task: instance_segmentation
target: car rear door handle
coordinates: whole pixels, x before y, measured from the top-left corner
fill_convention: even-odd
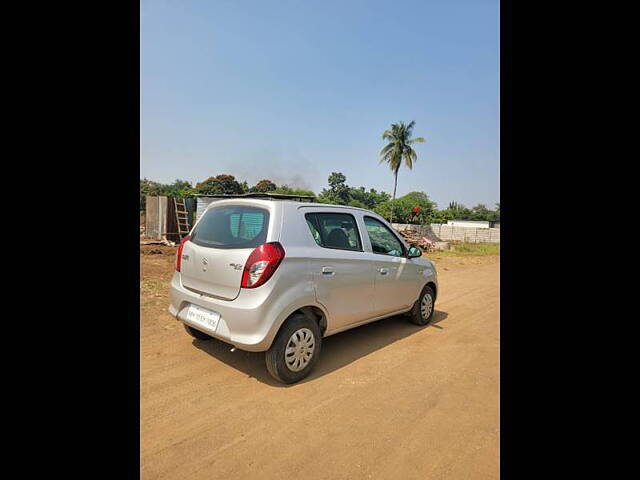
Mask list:
[[[383,268],[379,268],[378,271],[381,275],[386,275],[390,272],[389,271],[387,268],[381,267]]]
[[[335,274],[335,273],[332,267],[328,266],[323,266],[322,268],[322,272],[323,276],[334,276]]]

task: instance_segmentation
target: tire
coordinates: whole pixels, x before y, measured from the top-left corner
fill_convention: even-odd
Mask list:
[[[265,361],[267,369],[272,376],[280,382],[287,384],[298,382],[309,374],[318,360],[321,351],[322,337],[319,327],[316,321],[302,314],[294,314],[281,327],[270,348],[265,354]],[[286,355],[286,350],[291,341],[291,348],[296,350],[293,355]],[[310,357],[306,352],[311,351]],[[297,333],[296,338],[292,336]]]
[[[202,340],[211,340],[213,337],[205,333],[193,328],[186,324],[183,324],[185,329],[188,334],[197,339]]]
[[[422,291],[418,299],[410,312],[410,321],[416,325],[425,326],[429,324],[432,320],[435,312],[435,291],[429,286],[425,286]],[[427,296],[432,300],[430,302],[426,299],[425,312],[430,312],[425,316],[423,313],[422,307],[423,301]],[[430,303],[430,309],[428,306]]]

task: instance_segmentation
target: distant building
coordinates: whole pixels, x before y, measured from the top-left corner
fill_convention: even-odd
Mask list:
[[[498,222],[481,221],[465,220],[448,220],[447,225],[452,226],[464,227],[471,228],[492,228]]]

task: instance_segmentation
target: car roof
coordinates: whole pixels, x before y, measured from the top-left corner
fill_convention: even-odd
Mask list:
[[[358,210],[363,212],[376,213],[369,210],[358,207],[346,205],[328,204],[324,203],[312,202],[298,201],[286,199],[274,198],[258,196],[255,197],[251,196],[213,196],[206,196],[209,197],[213,197],[218,199],[227,203],[231,201],[239,203],[250,203],[255,204],[256,202],[263,203],[271,202],[281,204],[295,205],[301,207],[339,208],[344,209]],[[215,205],[215,202],[211,202],[208,207]]]
[[[300,206],[307,207],[313,207],[336,208],[340,208],[358,210],[366,212],[372,212],[369,210],[358,207],[346,205],[328,204],[323,203],[307,202],[289,202],[291,203],[295,203]]]

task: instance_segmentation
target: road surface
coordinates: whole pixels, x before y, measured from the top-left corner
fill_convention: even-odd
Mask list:
[[[165,254],[141,255],[141,479],[246,479],[250,478],[361,479],[499,479],[499,257],[442,258],[437,262],[440,284],[434,323],[424,329],[411,324],[403,317],[393,317],[324,339],[321,358],[311,376],[292,387],[278,384],[267,374],[262,354],[237,351],[231,354],[229,345],[216,341],[203,342],[191,338],[167,312],[167,285],[173,269],[172,249],[161,247]]]

